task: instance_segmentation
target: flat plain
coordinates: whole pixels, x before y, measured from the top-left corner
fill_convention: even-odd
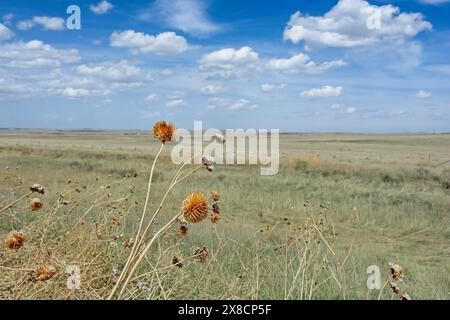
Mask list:
[[[161,213],[161,223],[180,207],[186,195],[194,191],[219,192],[221,220],[214,224],[208,220],[190,227],[187,236],[179,236],[175,228],[166,234],[149,254],[124,298],[133,299],[396,299],[405,292],[413,299],[448,299],[450,288],[450,134],[388,134],[290,133],[280,135],[280,170],[276,176],[261,176],[257,165],[217,165],[215,171],[200,170],[175,187],[170,194]],[[20,250],[11,250],[4,246],[0,247],[0,297],[4,299],[105,299],[112,288],[116,277],[127,257],[127,240],[131,239],[141,212],[151,163],[159,147],[158,142],[148,133],[98,132],[57,132],[4,130],[0,132],[0,209],[27,193],[29,184],[38,183],[46,187],[46,193],[40,197],[45,206],[39,211],[30,211],[27,198],[0,214],[0,237],[4,240],[12,231],[22,230],[29,239]],[[171,144],[167,145],[156,166],[150,204],[156,207],[177,168],[170,160]],[[31,281],[26,276],[42,263],[55,265],[57,272],[53,278],[45,282]],[[81,271],[81,287],[74,291],[66,286],[68,265],[78,265]],[[374,265],[380,268],[382,289],[369,290],[367,268]],[[396,295],[390,281],[389,262],[403,266],[403,277],[396,282],[401,291]],[[197,247],[208,247],[208,258],[203,264],[189,258]],[[173,264],[174,256],[185,262],[183,268]]]

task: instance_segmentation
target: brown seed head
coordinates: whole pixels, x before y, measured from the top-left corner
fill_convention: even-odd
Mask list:
[[[207,248],[205,247],[201,248],[196,248],[194,252],[194,255],[196,260],[201,263],[204,263],[209,254]]]
[[[220,215],[217,213],[213,213],[211,216],[211,222],[213,223],[217,223],[220,219]]]
[[[200,222],[202,220],[207,217],[208,213],[208,204],[207,199],[204,193],[200,192],[194,192],[189,195],[185,198],[183,202],[182,209],[183,214],[187,221],[194,223]]]
[[[5,240],[5,245],[10,249],[18,249],[22,247],[28,238],[29,237],[25,234],[21,232],[13,232],[9,234]]]
[[[35,270],[34,279],[36,281],[46,281],[50,279],[54,276],[56,272],[56,268],[51,265],[42,265]]]
[[[214,190],[211,194],[211,196],[213,200],[214,201],[218,201],[220,200],[220,196],[219,192],[215,191]]]
[[[402,279],[403,275],[403,267],[400,265],[394,263],[390,263],[388,264],[390,269],[391,275],[394,280],[397,280]]]
[[[44,205],[42,201],[38,198],[35,198],[31,200],[30,205],[31,210],[34,211],[40,210]]]
[[[174,135],[176,128],[174,125],[167,121],[159,121],[154,125],[153,130],[153,134],[155,138],[159,139],[162,143],[169,142],[174,140]]]
[[[30,186],[29,189],[32,192],[41,193],[39,194],[44,194],[45,192],[45,190],[43,186],[39,184],[34,184]]]

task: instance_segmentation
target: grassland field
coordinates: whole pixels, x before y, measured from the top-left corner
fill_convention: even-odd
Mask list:
[[[164,268],[175,255],[188,257],[193,247],[208,246],[212,258],[200,267],[190,262],[178,270],[156,272],[145,281],[152,288],[141,294],[137,290],[128,292],[127,298],[147,299],[261,299],[394,299],[389,290],[367,290],[367,266],[379,265],[384,279],[389,275],[387,264],[394,261],[406,269],[400,287],[414,299],[450,299],[450,162],[450,134],[378,134],[291,133],[280,135],[280,170],[276,176],[260,176],[259,166],[241,165],[218,165],[214,173],[202,170],[178,185],[169,197],[160,219],[179,209],[183,199],[189,192],[199,190],[209,194],[213,189],[221,193],[221,220],[213,225],[209,221],[193,226],[183,241],[174,243],[169,236],[148,256],[149,263],[141,268]],[[1,131],[0,136],[0,208],[27,192],[28,185],[39,183],[46,187],[43,211],[30,212],[25,201],[0,214],[0,237],[4,238],[12,230],[26,229],[33,236],[23,252],[10,252],[2,247],[0,251],[0,297],[16,299],[52,298],[67,299],[103,299],[112,287],[111,277],[105,275],[125,261],[127,256],[121,245],[124,239],[131,236],[141,211],[151,162],[160,145],[148,134],[126,134],[119,132],[85,132]],[[326,217],[332,227],[325,231],[332,254],[324,247],[317,248],[320,258],[307,264],[292,252],[277,252],[277,247],[304,222],[307,214],[320,216],[321,206],[327,206]],[[46,238],[55,264],[62,266],[73,263],[96,268],[83,273],[81,289],[73,292],[64,287],[65,272],[45,284],[24,282],[25,270],[33,268],[41,260]],[[151,203],[156,206],[177,167],[169,160],[170,144],[156,166]],[[119,239],[83,238],[80,226],[71,223],[82,218],[86,220],[86,226],[105,227],[105,235],[120,234]],[[87,209],[99,199],[88,194],[107,184],[110,199],[120,199],[132,189],[126,201]],[[66,213],[70,218],[67,224],[40,229],[40,219],[57,220]],[[279,236],[260,243],[263,231],[280,224]],[[74,246],[54,242],[61,229]],[[77,202],[77,207],[55,205],[62,193],[68,202]],[[122,221],[120,226],[106,226],[112,218]],[[86,204],[79,201],[86,194]],[[284,221],[293,221],[288,225],[282,225]]]

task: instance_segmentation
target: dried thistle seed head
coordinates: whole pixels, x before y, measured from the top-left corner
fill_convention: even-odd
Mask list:
[[[182,212],[187,221],[194,223],[200,222],[202,220],[207,217],[208,213],[208,204],[207,199],[204,193],[200,192],[194,192],[189,195],[184,199],[182,207]]]
[[[218,214],[220,213],[220,209],[218,204],[217,203],[213,203],[213,204],[212,208],[213,212]]]
[[[41,193],[39,194],[44,194],[45,192],[45,190],[43,186],[39,184],[34,184],[30,186],[29,189],[32,192]]]
[[[224,144],[226,140],[225,137],[221,134],[214,134],[212,137],[212,141],[222,144]]]
[[[194,255],[196,260],[201,263],[204,263],[209,254],[207,248],[205,247],[201,248],[196,248],[194,251]]]
[[[25,233],[21,232],[12,232],[6,237],[5,242],[5,244],[7,248],[12,249],[16,249],[16,250],[22,247],[26,241],[27,241],[28,237]]]
[[[202,164],[206,166],[214,166],[216,163],[214,159],[215,158],[210,155],[206,155],[202,157]]]
[[[34,275],[34,280],[37,281],[46,281],[50,279],[54,276],[56,272],[56,268],[51,265],[42,265],[35,270]]]
[[[401,280],[403,276],[403,267],[400,265],[391,262],[387,265],[389,266],[391,275],[394,280]]]
[[[31,200],[30,205],[31,210],[34,211],[40,210],[44,205],[42,201],[38,198],[35,198]]]
[[[174,140],[174,135],[176,128],[174,125],[167,121],[159,121],[154,125],[153,130],[153,134],[155,138],[159,139],[162,143],[169,142]]]
[[[183,266],[183,264],[178,257],[174,256],[172,260],[172,265],[176,266],[180,268],[184,267]]]
[[[218,201],[220,200],[220,196],[219,192],[215,191],[214,190],[211,194],[211,196],[213,200],[214,201]]]
[[[213,223],[217,223],[220,219],[220,215],[218,213],[214,212],[211,216],[211,222]]]
[[[188,227],[184,225],[182,225],[179,230],[178,233],[181,236],[186,236],[188,231]]]

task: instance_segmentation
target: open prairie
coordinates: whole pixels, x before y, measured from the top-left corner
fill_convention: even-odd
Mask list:
[[[413,299],[448,299],[450,288],[450,154],[450,135],[405,135],[331,134],[280,134],[280,170],[276,176],[261,176],[257,165],[217,165],[214,172],[202,169],[177,184],[168,195],[157,221],[161,226],[178,211],[186,195],[194,191],[201,191],[208,195],[214,190],[220,193],[220,220],[213,224],[209,219],[190,226],[185,236],[175,227],[165,231],[145,257],[122,297],[140,299],[396,299],[405,292]],[[0,209],[27,193],[30,185],[38,183],[45,187],[45,194],[31,195],[0,213],[0,297],[4,299],[52,298],[63,299],[103,299],[108,297],[128,257],[143,207],[151,164],[161,144],[149,134],[110,132],[63,132],[1,131],[0,136]],[[167,143],[155,167],[150,203],[151,213],[157,208],[177,168],[170,160],[171,144]],[[367,290],[368,266],[380,267],[382,289]],[[13,231],[26,233],[26,242],[18,249],[12,249],[2,243]],[[403,266],[402,276],[394,285],[400,292],[395,293],[389,267],[390,262]],[[36,267],[52,265],[51,280],[36,281]],[[80,268],[80,282],[76,290],[67,285],[73,266]],[[30,200],[37,197],[43,202],[43,208],[30,210]],[[207,259],[200,259],[195,248],[207,248]]]

